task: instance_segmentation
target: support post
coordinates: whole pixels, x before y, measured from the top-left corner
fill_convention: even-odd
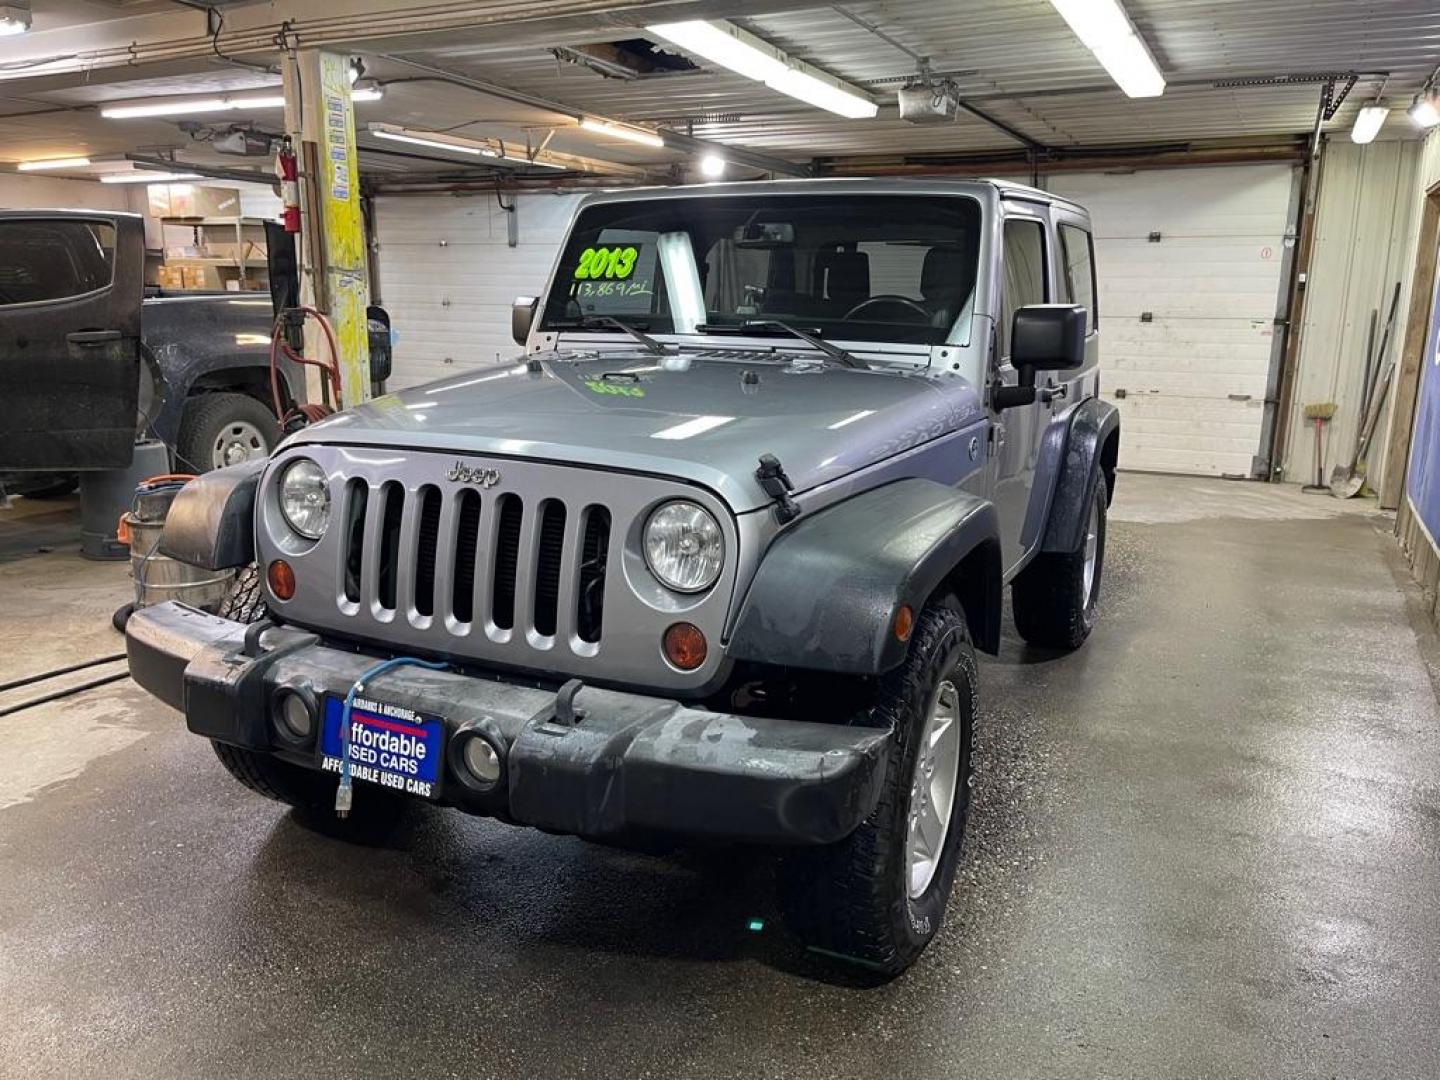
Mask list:
[[[310,49],[290,53],[285,64],[286,127],[296,142],[301,168],[302,229],[300,250],[302,302],[326,314],[334,330],[340,368],[341,408],[356,405],[370,398],[367,316],[369,297],[364,221],[361,209],[353,110],[348,77],[349,59],[342,54]],[[306,355],[313,358],[328,357],[328,345],[319,324],[310,319],[306,329]],[[317,400],[318,381],[312,368],[308,383],[310,400]]]

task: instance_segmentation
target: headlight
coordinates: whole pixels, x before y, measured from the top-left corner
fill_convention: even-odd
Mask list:
[[[651,515],[644,530],[644,549],[647,565],[664,586],[679,592],[690,593],[706,590],[717,580],[724,562],[724,541],[719,525],[713,516],[701,506],[689,501],[673,501],[660,506]]]
[[[282,514],[289,525],[297,534],[312,540],[319,540],[328,526],[331,508],[329,487],[323,469],[310,459],[301,458],[286,466],[280,475],[279,502]]]

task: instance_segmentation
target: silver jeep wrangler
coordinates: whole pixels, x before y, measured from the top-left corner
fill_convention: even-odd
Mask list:
[[[217,471],[189,484],[171,508],[162,550],[208,568],[256,565],[219,618],[171,602],[135,613],[126,630],[133,678],[178,710],[243,785],[312,812],[381,812],[397,798],[421,799],[542,829],[616,841],[654,833],[783,847],[782,903],[796,933],[811,946],[894,974],[909,965],[940,928],[969,808],[977,684],[974,649],[996,652],[1006,582],[1020,636],[1044,648],[1077,648],[1094,625],[1119,437],[1116,410],[1099,400],[1096,288],[1088,215],[1077,204],[1008,182],[840,181],[721,185],[597,194],[583,202],[542,299],[515,305],[516,361],[377,399],[295,433],[268,462]]]

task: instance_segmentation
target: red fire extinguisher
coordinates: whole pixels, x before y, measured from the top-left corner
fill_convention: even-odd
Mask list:
[[[282,220],[287,233],[299,233],[301,229],[301,217],[298,181],[298,163],[291,139],[287,134],[282,141],[276,160],[276,174],[280,181],[281,198],[283,205]]]

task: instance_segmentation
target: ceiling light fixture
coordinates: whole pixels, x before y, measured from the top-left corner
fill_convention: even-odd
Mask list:
[[[1147,47],[1117,0],[1050,0],[1053,6],[1080,40],[1094,55],[1126,95],[1133,98],[1159,96],[1163,93],[1166,83]]]
[[[699,159],[699,168],[702,175],[708,179],[718,179],[724,175],[727,163],[725,159],[714,153],[706,153]]]
[[[1372,142],[1383,126],[1391,110],[1377,102],[1363,107],[1358,111],[1351,133],[1352,142],[1362,145]]]
[[[197,180],[202,178],[199,174],[179,172],[152,171],[140,169],[129,171],[105,174],[99,177],[100,182],[108,184],[153,183],[164,183]]]
[[[29,0],[8,0],[4,3],[0,3],[0,36],[11,36],[25,33],[31,29],[32,20]]]
[[[1440,109],[1436,105],[1435,92],[1427,87],[1415,96],[1406,112],[1417,126],[1427,129],[1440,124]]]
[[[487,144],[442,133],[415,131],[390,125],[371,123],[368,128],[368,134],[378,138],[473,156],[500,157],[499,152]]]
[[[129,119],[178,115],[183,116],[220,112],[242,112],[285,107],[285,99],[279,88],[206,97],[164,98],[123,104],[101,106],[100,115],[108,119]],[[352,88],[351,96],[352,102],[373,102],[383,99],[384,89],[378,84]]]
[[[731,23],[722,21],[690,20],[680,22],[649,25],[647,31],[703,58],[805,103],[851,119],[873,118],[879,108],[860,88],[831,76],[812,65],[796,59],[771,44]]]
[[[587,131],[655,148],[662,148],[665,144],[662,136],[650,131],[590,118],[581,118],[580,127]]]
[[[73,157],[20,162],[17,166],[18,170],[24,172],[65,169],[82,168],[91,165],[91,159],[83,157]]]

